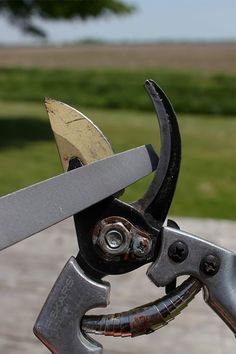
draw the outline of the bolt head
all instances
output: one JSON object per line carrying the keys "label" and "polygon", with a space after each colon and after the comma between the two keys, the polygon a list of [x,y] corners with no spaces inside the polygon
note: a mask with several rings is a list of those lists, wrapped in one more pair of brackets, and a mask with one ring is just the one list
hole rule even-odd
{"label": "bolt head", "polygon": [[200,264],[200,268],[203,273],[209,276],[213,276],[214,275],[219,271],[220,265],[220,261],[218,257],[214,255],[210,254],[210,255],[205,256],[202,260]]}
{"label": "bolt head", "polygon": [[184,242],[180,241],[177,241],[170,245],[170,246],[168,250],[168,255],[170,259],[177,263],[181,263],[182,262],[187,258],[188,254],[188,248],[186,244]]}
{"label": "bolt head", "polygon": [[118,256],[124,254],[128,251],[131,240],[131,236],[129,230],[124,226],[122,222],[111,222],[113,223],[101,224],[100,230],[98,234],[93,235],[93,241],[95,245],[99,247],[99,248],[106,257],[114,256]]}
{"label": "bolt head", "polygon": [[149,242],[144,238],[140,236],[136,236],[136,238],[134,238],[133,245],[133,251],[134,255],[138,257],[138,258],[142,258],[147,256],[151,249],[151,243]]}
{"label": "bolt head", "polygon": [[105,235],[105,240],[107,244],[110,248],[115,249],[119,248],[124,240],[124,236],[123,235],[119,230],[111,229]]}

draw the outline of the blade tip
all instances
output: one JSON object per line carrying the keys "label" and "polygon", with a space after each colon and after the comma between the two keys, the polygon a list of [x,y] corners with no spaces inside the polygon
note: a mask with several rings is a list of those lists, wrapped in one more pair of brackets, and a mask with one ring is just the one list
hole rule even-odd
{"label": "blade tip", "polygon": [[44,99],[44,103],[46,107],[53,105],[55,106],[56,105],[61,104],[61,102],[55,99],[49,97],[45,97]]}

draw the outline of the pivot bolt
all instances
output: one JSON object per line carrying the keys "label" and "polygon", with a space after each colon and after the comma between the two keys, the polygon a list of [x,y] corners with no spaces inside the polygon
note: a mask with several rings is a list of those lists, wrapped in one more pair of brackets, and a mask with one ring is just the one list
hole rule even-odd
{"label": "pivot bolt", "polygon": [[218,257],[214,255],[210,254],[210,255],[205,256],[202,260],[200,264],[200,267],[201,271],[207,275],[211,276],[215,275],[218,271],[220,267],[220,261]]}
{"label": "pivot bolt", "polygon": [[186,244],[184,242],[180,241],[177,241],[172,244],[171,245],[168,250],[168,255],[170,259],[177,263],[181,263],[182,262],[187,258],[188,254],[188,248]]}
{"label": "pivot bolt", "polygon": [[116,256],[122,255],[128,252],[131,240],[130,232],[122,222],[116,221],[113,218],[112,222],[107,222],[101,221],[97,226],[97,231],[96,228],[93,237],[93,244],[97,247],[102,251],[103,257],[107,259]]}
{"label": "pivot bolt", "polygon": [[107,244],[110,248],[115,249],[119,248],[124,240],[124,238],[123,234],[119,231],[115,229],[110,229],[105,235],[105,240]]}

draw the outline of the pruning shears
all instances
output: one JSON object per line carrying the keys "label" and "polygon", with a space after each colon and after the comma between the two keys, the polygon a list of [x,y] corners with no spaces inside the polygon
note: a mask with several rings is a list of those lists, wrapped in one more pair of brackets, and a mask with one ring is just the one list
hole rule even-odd
{"label": "pruning shears", "polygon": [[[0,198],[0,248],[1,250],[73,215],[79,249],[77,257],[71,257],[63,269],[48,297],[34,326],[34,333],[48,348],[52,353],[67,354],[79,353],[83,354],[102,353],[102,346],[88,335],[93,334],[120,337],[148,334],[162,327],[172,320],[183,310],[199,291],[203,288],[204,300],[221,318],[236,335],[236,257],[234,253],[189,233],[182,231],[173,220],[168,220],[164,225],[174,195],[181,162],[181,140],[176,115],[171,104],[162,89],[152,80],[146,80],[145,87],[155,108],[160,130],[161,145],[159,159],[150,144],[116,154],[101,131],[84,115],[66,104],[50,99],[46,99],[46,106],[64,170],[63,174]],[[85,315],[90,309],[108,306],[110,285],[102,279],[106,276],[130,272],[150,262],[147,275],[155,285],[165,287],[166,295],[160,299],[125,312],[106,315]],[[127,186],[155,170],[154,177],[148,189],[140,199],[130,204],[123,202],[119,198]],[[176,286],[176,279],[182,275],[190,276],[180,285]]]}

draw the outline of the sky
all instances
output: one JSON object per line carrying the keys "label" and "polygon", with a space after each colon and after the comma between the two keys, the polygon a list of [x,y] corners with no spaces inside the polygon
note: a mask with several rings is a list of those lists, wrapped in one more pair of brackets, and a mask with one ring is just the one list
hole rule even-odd
{"label": "sky", "polygon": [[[195,40],[213,41],[224,40],[232,40],[236,41],[236,0],[161,0],[123,0],[124,2],[136,5],[137,9],[135,13],[131,15],[118,17],[112,16],[89,20],[84,22],[79,20],[54,22],[43,22],[37,19],[36,23],[43,26],[48,35],[48,41],[55,43],[71,42],[86,39],[100,39],[108,41],[126,41],[130,42],[135,41],[173,41],[184,40],[188,41]],[[9,24],[4,17],[0,17],[0,43],[9,44],[35,44],[37,40],[27,35],[23,34],[15,27]]]}

